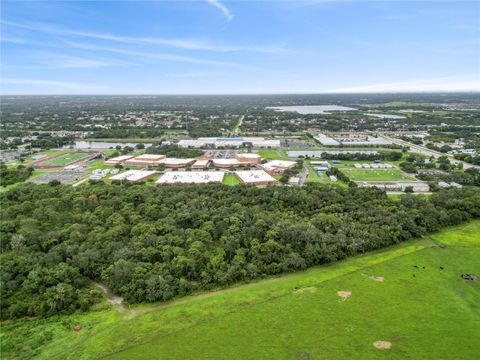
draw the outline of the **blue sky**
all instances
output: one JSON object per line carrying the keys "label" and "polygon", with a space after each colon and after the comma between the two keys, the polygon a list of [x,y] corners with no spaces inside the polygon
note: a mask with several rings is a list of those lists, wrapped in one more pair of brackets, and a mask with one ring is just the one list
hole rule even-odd
{"label": "blue sky", "polygon": [[361,92],[427,91],[438,90],[480,90],[480,2],[440,1],[295,1],[200,1],[152,1],[148,2],[108,1],[2,1],[1,24],[1,89],[3,94],[207,94]]}

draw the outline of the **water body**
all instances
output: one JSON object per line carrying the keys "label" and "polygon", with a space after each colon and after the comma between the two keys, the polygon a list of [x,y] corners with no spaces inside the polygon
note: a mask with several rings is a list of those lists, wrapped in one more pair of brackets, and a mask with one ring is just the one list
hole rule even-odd
{"label": "water body", "polygon": [[[104,149],[115,148],[117,145],[123,148],[127,146],[134,148],[138,143],[131,143],[109,142],[86,141],[85,141],[75,141],[74,145],[66,145],[61,148],[68,149],[72,148],[77,150],[94,149]],[[153,145],[150,143],[141,143],[147,148]]]}
{"label": "water body", "polygon": [[277,111],[285,112],[289,111],[290,112],[296,112],[303,115],[312,114],[331,114],[331,112],[340,111],[353,111],[358,109],[343,106],[335,105],[303,105],[301,106],[290,106],[270,107],[266,107],[269,109],[273,109]]}
{"label": "water body", "polygon": [[306,157],[313,157],[320,158],[323,152],[324,153],[336,155],[345,154],[370,154],[374,155],[378,154],[378,151],[374,151],[366,150],[365,151],[359,150],[292,150],[287,152],[288,157],[293,158],[297,158],[301,156]]}
{"label": "water body", "polygon": [[407,118],[405,116],[389,114],[381,114],[367,113],[363,113],[366,115],[375,117],[383,119],[403,119]]}

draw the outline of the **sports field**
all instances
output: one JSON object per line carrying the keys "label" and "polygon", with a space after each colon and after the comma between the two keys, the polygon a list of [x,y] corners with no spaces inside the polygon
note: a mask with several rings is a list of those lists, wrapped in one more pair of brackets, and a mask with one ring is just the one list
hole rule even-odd
{"label": "sports field", "polygon": [[58,157],[47,160],[43,162],[39,163],[39,165],[67,165],[86,157],[95,153],[91,152],[73,152]]}
{"label": "sports field", "polygon": [[385,181],[408,180],[414,180],[399,169],[384,169],[380,170],[366,169],[359,169],[343,168],[340,170],[352,180],[359,181]]}
{"label": "sports field", "polygon": [[22,322],[2,324],[2,354],[5,359],[17,357],[28,358],[35,354],[41,359],[92,359],[97,358],[120,359],[436,359],[476,359],[480,345],[480,280],[468,281],[461,278],[461,273],[480,274],[480,221],[474,221],[433,235],[429,238],[412,240],[387,249],[371,253],[327,266],[319,266],[306,271],[269,279],[228,289],[191,296],[164,304],[100,310],[81,315],[61,316],[47,320],[28,319]]}

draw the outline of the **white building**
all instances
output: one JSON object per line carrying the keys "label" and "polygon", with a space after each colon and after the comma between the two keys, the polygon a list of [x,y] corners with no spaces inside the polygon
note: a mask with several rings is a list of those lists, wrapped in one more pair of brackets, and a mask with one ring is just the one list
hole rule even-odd
{"label": "white building", "polygon": [[132,182],[136,182],[143,181],[155,175],[156,173],[155,171],[135,170],[130,170],[125,172],[124,172],[113,176],[108,179],[109,182],[116,181],[122,181],[124,180]]}
{"label": "white building", "polygon": [[220,147],[228,147],[237,148],[250,143],[255,147],[268,148],[276,147],[280,147],[280,140],[268,139],[261,137],[228,138],[202,137],[197,139],[181,140],[178,142],[178,146],[187,148],[189,147],[194,148],[211,147],[215,148]]}
{"label": "white building", "polygon": [[220,184],[223,180],[223,178],[225,173],[220,171],[171,171],[164,174],[157,180],[156,184],[166,184],[187,183],[198,184],[215,182]]}
{"label": "white building", "polygon": [[106,165],[115,165],[120,164],[134,157],[130,155],[121,155],[107,160],[103,163]]}
{"label": "white building", "polygon": [[242,183],[256,185],[263,185],[276,184],[278,181],[266,172],[262,170],[253,170],[251,171],[236,171],[235,174],[236,176]]}
{"label": "white building", "polygon": [[293,168],[296,164],[296,162],[294,161],[278,160],[273,160],[266,163],[261,165],[261,166],[264,170],[270,174],[278,175],[283,173],[285,170]]}
{"label": "white building", "polygon": [[322,145],[329,146],[339,146],[340,144],[340,142],[336,140],[331,137],[324,134],[319,134],[315,136],[314,135],[314,139],[321,143]]}

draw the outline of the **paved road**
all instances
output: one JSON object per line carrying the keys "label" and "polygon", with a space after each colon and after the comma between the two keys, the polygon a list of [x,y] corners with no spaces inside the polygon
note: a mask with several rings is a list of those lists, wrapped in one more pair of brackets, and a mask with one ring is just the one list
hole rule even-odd
{"label": "paved road", "polygon": [[413,144],[397,138],[391,137],[381,134],[382,137],[391,141],[396,144],[409,147],[411,152],[422,154],[428,156],[432,156],[435,158],[445,155],[450,159],[451,163],[456,164],[462,163],[464,168],[464,169],[473,168],[480,169],[480,166],[475,165],[462,161],[454,159],[453,155],[447,154],[442,153],[434,150],[429,149],[423,146]]}

